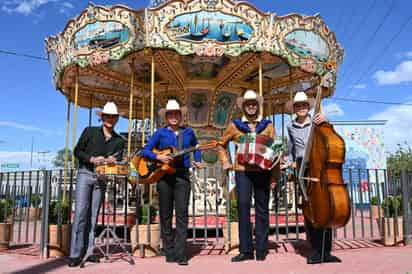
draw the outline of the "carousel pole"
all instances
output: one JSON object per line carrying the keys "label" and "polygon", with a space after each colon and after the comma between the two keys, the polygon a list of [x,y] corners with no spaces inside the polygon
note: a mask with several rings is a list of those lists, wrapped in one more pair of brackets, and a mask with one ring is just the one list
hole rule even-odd
{"label": "carousel pole", "polygon": [[[291,86],[292,80],[293,69],[291,68],[290,67],[289,76],[289,84],[290,82],[289,89],[289,99],[292,103],[293,99],[293,91]],[[293,110],[292,110],[289,115],[291,122],[293,118]],[[284,118],[282,115],[282,129],[284,132]]]}
{"label": "carousel pole", "polygon": [[129,107],[128,129],[128,136],[127,155],[128,159],[130,158],[131,150],[131,130],[132,126],[133,110],[133,101],[134,93],[133,95],[134,83],[134,69],[133,67],[134,63],[134,59],[130,65],[131,69],[130,88]]}
{"label": "carousel pole", "polygon": [[272,101],[272,99],[269,99],[269,119],[272,123],[274,127],[275,126],[274,121],[274,109]]}
{"label": "carousel pole", "polygon": [[154,131],[154,122],[153,124],[154,116],[154,102],[155,84],[155,60],[153,55],[152,57],[151,62],[151,92],[150,111],[150,117],[151,121],[150,128],[150,134],[152,135]]}
{"label": "carousel pole", "polygon": [[93,95],[91,92],[90,96],[90,100],[89,115],[89,127],[93,126],[92,125],[92,117],[93,101]]}
{"label": "carousel pole", "polygon": [[65,149],[64,168],[63,173],[64,183],[63,200],[64,202],[65,200],[66,193],[67,177],[67,168],[69,157],[69,144],[70,124],[70,109],[71,105],[70,100],[68,97],[67,104],[66,124]]}
{"label": "carousel pole", "polygon": [[[135,136],[133,145],[134,149],[137,149],[137,132],[138,134],[137,127],[137,116],[136,119],[134,119],[133,127],[134,135]],[[137,104],[138,103],[134,102],[134,108],[137,112]]]}
{"label": "carousel pole", "polygon": [[284,145],[285,141],[285,107],[283,104],[282,111],[282,142]]}
{"label": "carousel pole", "polygon": [[[322,93],[322,77],[320,77],[318,88],[319,89],[320,89]],[[322,97],[321,95],[321,99],[319,103],[319,112],[322,113]]]}
{"label": "carousel pole", "polygon": [[[154,105],[155,85],[155,60],[153,52],[152,51],[151,64],[151,89],[150,108],[150,136],[153,136],[154,128]],[[152,184],[150,184],[149,193],[149,207],[151,207],[152,203],[153,193]]]}
{"label": "carousel pole", "polygon": [[[289,100],[292,101],[293,99],[293,91],[291,87],[291,86],[290,84],[289,86]],[[289,76],[289,83],[291,84],[292,82],[292,77],[293,71],[294,70],[290,69]],[[293,112],[292,113],[291,111],[290,116],[292,119]]]}
{"label": "carousel pole", "polygon": [[141,137],[141,147],[144,147],[145,141],[145,121],[146,103],[146,70],[145,70],[143,83],[142,96],[142,120]]}
{"label": "carousel pole", "polygon": [[270,95],[272,91],[271,84],[272,84],[272,80],[271,77],[268,81],[268,89],[267,89],[269,93],[269,108],[270,122],[271,120],[275,129],[275,117],[274,113],[275,109],[273,102],[274,102],[273,98],[270,97]]}
{"label": "carousel pole", "polygon": [[[262,58],[260,58],[259,63],[259,94],[263,99],[263,69]],[[263,115],[264,115],[264,111],[262,108],[261,113]],[[263,106],[262,107],[263,109]]]}
{"label": "carousel pole", "polygon": [[75,148],[77,136],[77,123],[78,107],[78,103],[79,83],[79,69],[77,68],[76,72],[75,89],[75,93],[74,110],[73,126],[72,145],[72,157],[71,162],[72,166],[70,167],[74,168],[75,166],[74,148]]}

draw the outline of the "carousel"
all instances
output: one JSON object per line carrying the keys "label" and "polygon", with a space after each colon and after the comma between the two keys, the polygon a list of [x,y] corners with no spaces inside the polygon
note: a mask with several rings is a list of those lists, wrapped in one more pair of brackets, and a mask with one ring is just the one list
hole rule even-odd
{"label": "carousel", "polygon": [[[186,124],[194,128],[200,141],[219,138],[231,119],[240,114],[234,101],[248,89],[254,89],[264,97],[264,116],[274,119],[275,115],[286,115],[285,104],[299,91],[304,91],[311,97],[316,96],[316,87],[322,82],[322,98],[329,97],[334,93],[338,66],[343,60],[343,50],[333,33],[318,14],[311,16],[292,14],[282,16],[261,11],[249,3],[229,0],[171,0],[167,1],[157,1],[147,8],[136,10],[121,5],[101,6],[91,4],[76,17],[70,20],[60,34],[46,38],[46,50],[52,70],[54,84],[57,90],[67,98],[66,163],[69,158],[70,134],[69,130],[72,122],[72,144],[76,143],[76,128],[78,107],[92,109],[101,107],[108,101],[115,102],[125,118],[129,119],[128,140],[128,156],[142,146],[147,138],[142,129],[139,143],[135,141],[137,121],[150,121],[150,134],[163,122],[157,115],[158,110],[165,105],[168,99],[174,98],[189,108]],[[204,155],[205,160],[214,163],[215,157],[211,152]],[[73,104],[74,110],[69,110]]]}

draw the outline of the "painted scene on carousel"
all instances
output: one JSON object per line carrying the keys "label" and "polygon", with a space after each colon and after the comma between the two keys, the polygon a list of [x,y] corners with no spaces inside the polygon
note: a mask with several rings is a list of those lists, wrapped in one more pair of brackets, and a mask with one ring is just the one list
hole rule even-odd
{"label": "painted scene on carousel", "polygon": [[172,40],[184,40],[196,42],[206,40],[213,40],[219,42],[233,42],[249,40],[253,34],[253,30],[252,27],[245,23],[242,18],[229,15],[219,12],[202,11],[200,12],[180,15],[173,19],[167,26],[166,31]]}

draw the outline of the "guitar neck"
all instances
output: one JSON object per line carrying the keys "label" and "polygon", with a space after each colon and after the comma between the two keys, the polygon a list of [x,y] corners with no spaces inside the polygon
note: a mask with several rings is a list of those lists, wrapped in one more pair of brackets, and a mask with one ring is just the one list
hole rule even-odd
{"label": "guitar neck", "polygon": [[170,156],[174,158],[179,157],[185,154],[190,153],[198,149],[198,146],[193,146],[195,147],[191,147],[180,151],[177,151],[177,152],[170,155]]}

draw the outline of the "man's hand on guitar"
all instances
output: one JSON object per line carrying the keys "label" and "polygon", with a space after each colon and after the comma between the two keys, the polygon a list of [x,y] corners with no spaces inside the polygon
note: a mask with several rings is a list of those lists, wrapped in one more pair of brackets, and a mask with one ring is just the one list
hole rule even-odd
{"label": "man's hand on guitar", "polygon": [[272,180],[270,186],[270,187],[272,190],[276,188],[277,182],[276,180]]}
{"label": "man's hand on guitar", "polygon": [[223,167],[222,165],[223,170],[228,171],[226,170],[230,170],[234,167],[229,163],[231,162],[227,162],[223,163]]}
{"label": "man's hand on guitar", "polygon": [[98,156],[94,157],[92,156],[89,161],[91,162],[89,163],[96,164],[94,165],[105,162],[105,158],[102,156]]}
{"label": "man's hand on guitar", "polygon": [[319,125],[327,121],[326,117],[321,113],[317,113],[313,118],[313,122],[317,125]]}
{"label": "man's hand on guitar", "polygon": [[193,164],[196,168],[200,169],[205,167],[206,165],[204,163],[198,162],[193,162]]}
{"label": "man's hand on guitar", "polygon": [[112,156],[110,156],[106,158],[105,161],[106,163],[111,164],[115,163],[116,162],[116,158]]}
{"label": "man's hand on guitar", "polygon": [[161,162],[165,164],[166,164],[170,163],[173,159],[173,158],[167,155],[164,155],[160,154],[158,155],[157,155],[156,159]]}

